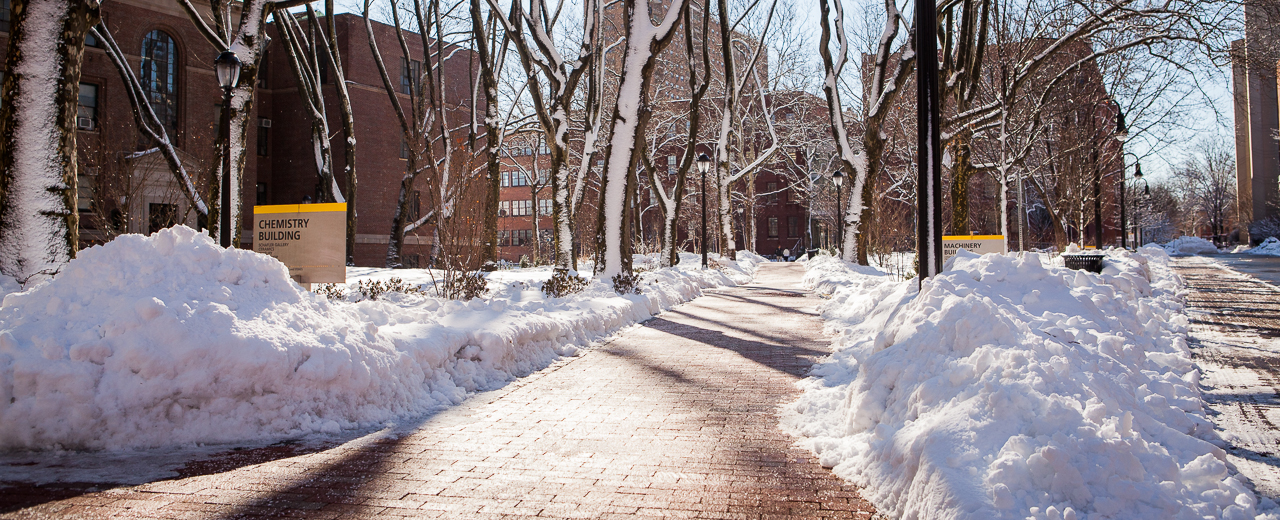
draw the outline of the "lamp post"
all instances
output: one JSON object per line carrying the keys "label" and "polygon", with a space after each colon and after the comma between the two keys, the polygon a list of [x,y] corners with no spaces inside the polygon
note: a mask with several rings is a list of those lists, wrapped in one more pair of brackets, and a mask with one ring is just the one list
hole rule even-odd
{"label": "lamp post", "polygon": [[841,252],[841,256],[843,256],[843,235],[844,221],[842,209],[842,192],[841,188],[844,176],[843,173],[838,170],[833,173],[832,180],[837,192],[837,210],[836,214],[837,222],[837,247]]}
{"label": "lamp post", "polygon": [[702,262],[702,268],[708,267],[707,226],[706,176],[710,168],[712,161],[705,153],[701,153],[696,160],[698,169],[701,175],[701,197],[702,201],[701,230]]}
{"label": "lamp post", "polygon": [[1116,102],[1117,110],[1117,120],[1116,129],[1114,137],[1120,144],[1121,151],[1120,156],[1121,161],[1120,204],[1120,227],[1121,243],[1122,249],[1127,249],[1127,234],[1126,187],[1124,157],[1124,144],[1129,137],[1123,112],[1119,108],[1119,104]]}
{"label": "lamp post", "polygon": [[231,214],[231,185],[230,130],[231,90],[237,86],[241,69],[241,62],[233,51],[228,50],[221,53],[215,60],[215,66],[217,79],[224,92],[221,131],[224,146],[222,170],[219,225],[220,245],[225,248],[231,247],[233,237]]}
{"label": "lamp post", "polygon": [[[1150,196],[1149,182],[1143,178],[1140,162],[1135,162],[1135,172],[1134,176],[1135,180],[1143,180],[1144,184],[1144,190],[1142,196],[1143,201]],[[1135,227],[1135,249],[1141,246],[1142,242],[1142,235],[1141,218],[1140,213],[1134,217],[1137,221]],[[1142,207],[1140,203],[1139,208]]]}

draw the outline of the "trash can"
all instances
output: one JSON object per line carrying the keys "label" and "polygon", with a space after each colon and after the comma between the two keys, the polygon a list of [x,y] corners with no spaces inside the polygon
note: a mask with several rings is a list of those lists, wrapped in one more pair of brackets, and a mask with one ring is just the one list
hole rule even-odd
{"label": "trash can", "polygon": [[807,250],[807,258],[810,259],[814,258],[818,253],[819,249],[813,248]]}
{"label": "trash can", "polygon": [[1087,254],[1062,254],[1066,268],[1089,271],[1095,273],[1101,273],[1104,264],[1103,260],[1105,255],[1093,253]]}

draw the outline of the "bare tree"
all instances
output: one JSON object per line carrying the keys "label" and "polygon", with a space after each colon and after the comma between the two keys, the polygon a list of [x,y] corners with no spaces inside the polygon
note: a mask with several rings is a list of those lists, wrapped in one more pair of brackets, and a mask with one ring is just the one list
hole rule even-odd
{"label": "bare tree", "polygon": [[637,185],[636,172],[637,151],[643,148],[647,121],[649,117],[648,92],[656,57],[671,41],[681,20],[687,17],[689,0],[672,0],[656,26],[647,0],[624,0],[625,42],[617,99],[613,109],[609,141],[601,183],[601,201],[599,205],[596,272],[607,278],[621,275],[624,279],[632,277],[632,199]]}
{"label": "bare tree", "polygon": [[1234,220],[1236,171],[1234,151],[1226,141],[1221,139],[1207,138],[1201,140],[1193,153],[1174,170],[1174,175],[1188,207],[1192,209],[1190,227],[1194,229],[1202,224],[1208,227],[1214,243],[1223,244],[1227,241],[1226,234],[1232,220]]}
{"label": "bare tree", "polygon": [[[326,188],[321,191],[321,202],[347,202],[346,258],[348,265],[354,265],[354,249],[357,226],[356,199],[357,180],[355,123],[333,16],[334,0],[325,0],[325,25],[321,25],[312,6],[306,6],[307,22],[305,29],[293,14],[283,10],[275,11],[274,16],[298,85],[298,91],[312,124],[313,154],[320,185]],[[334,88],[338,98],[343,134],[345,194],[339,184],[333,170],[333,155],[330,143],[330,131],[323,87],[329,73],[334,75]]]}
{"label": "bare tree", "polygon": [[[230,129],[227,143],[221,137],[216,141],[214,167],[210,169],[210,194],[208,200],[214,214],[230,210],[230,220],[233,230],[218,229],[218,219],[209,218],[210,229],[215,238],[221,239],[223,233],[231,233],[231,244],[239,246],[243,208],[241,199],[244,167],[246,160],[246,143],[249,120],[253,110],[254,93],[257,85],[257,76],[269,39],[266,33],[266,19],[277,9],[286,9],[307,3],[307,0],[246,0],[239,2],[228,0],[209,0],[211,25],[190,0],[178,0],[190,19],[209,43],[219,52],[230,51],[235,52],[242,65],[238,83],[232,90],[230,106],[224,106],[220,110],[229,111]],[[230,208],[219,208],[221,181],[224,175],[230,175]],[[223,172],[223,155],[230,152],[230,172]],[[239,15],[236,25],[232,28],[233,12]]]}
{"label": "bare tree", "polygon": [[[529,92],[535,113],[542,127],[550,157],[549,171],[552,193],[552,218],[554,223],[555,263],[557,269],[568,270],[577,269],[572,250],[574,236],[572,223],[580,198],[584,175],[571,178],[567,163],[569,156],[569,133],[573,120],[571,114],[579,81],[586,75],[589,85],[588,97],[598,96],[602,74],[600,35],[602,8],[599,0],[588,0],[582,3],[582,32],[577,42],[577,55],[568,59],[556,39],[555,31],[564,3],[560,2],[551,10],[543,0],[528,0],[527,6],[523,1],[512,2],[510,16],[503,20],[506,32],[520,56],[522,65],[529,78]],[[598,131],[599,118],[587,117],[587,147],[594,148],[594,136]],[[583,164],[588,164],[592,153],[584,149]],[[489,0],[490,8],[495,11],[500,9],[496,0]],[[599,101],[588,99],[588,108]]]}
{"label": "bare tree", "polygon": [[95,37],[104,43],[104,50],[121,77],[132,111],[136,127],[151,143],[155,144],[155,150],[161,154],[174,177],[183,196],[190,202],[197,213],[208,222],[209,208],[173,144],[165,125],[161,123],[152,106],[146,99],[146,95],[137,76],[130,67],[125,54],[121,50],[105,23],[95,26],[91,31]]}

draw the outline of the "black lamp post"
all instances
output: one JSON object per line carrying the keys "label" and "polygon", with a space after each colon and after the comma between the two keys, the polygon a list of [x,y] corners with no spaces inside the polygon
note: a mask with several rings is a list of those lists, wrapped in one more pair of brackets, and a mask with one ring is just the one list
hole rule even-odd
{"label": "black lamp post", "polygon": [[838,170],[833,173],[832,180],[837,192],[837,230],[838,236],[836,242],[838,247],[843,257],[843,239],[844,217],[842,209],[842,186],[844,175]]}
{"label": "black lamp post", "polygon": [[[1134,176],[1135,180],[1143,180],[1144,184],[1144,190],[1141,198],[1145,201],[1150,195],[1149,182],[1143,178],[1140,162],[1135,162],[1135,172]],[[1141,218],[1139,213],[1136,217],[1137,222],[1135,228],[1135,249],[1141,246],[1142,242],[1142,235]],[[1142,206],[1139,203],[1139,208]]]}
{"label": "black lamp post", "polygon": [[233,51],[228,50],[221,53],[215,60],[215,69],[218,82],[224,91],[221,131],[224,144],[221,187],[219,233],[221,246],[225,248],[231,247],[233,235],[231,213],[231,189],[230,126],[231,98],[232,89],[237,86],[241,69],[241,62]]}
{"label": "black lamp post", "polygon": [[1121,243],[1122,249],[1127,249],[1127,233],[1126,190],[1124,155],[1124,144],[1129,137],[1123,112],[1119,109],[1119,105],[1117,102],[1117,123],[1114,137],[1120,143],[1121,151],[1120,155],[1121,161],[1120,204],[1120,227]]}
{"label": "black lamp post", "polygon": [[696,160],[698,169],[701,175],[702,221],[701,220],[702,265],[704,269],[708,266],[707,225],[706,182],[706,176],[710,168],[712,161],[705,153],[701,153]]}

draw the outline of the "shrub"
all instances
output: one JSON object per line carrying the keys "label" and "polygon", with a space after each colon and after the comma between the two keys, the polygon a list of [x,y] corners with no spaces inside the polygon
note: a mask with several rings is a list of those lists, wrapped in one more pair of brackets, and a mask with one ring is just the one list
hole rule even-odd
{"label": "shrub", "polygon": [[550,279],[542,285],[542,292],[549,296],[558,298],[582,291],[588,284],[588,279],[577,275],[570,275],[567,269],[557,268]]}
{"label": "shrub", "polygon": [[639,285],[640,279],[638,275],[634,273],[623,272],[611,277],[615,292],[621,295],[629,293],[638,294],[642,294]]}
{"label": "shrub", "polygon": [[344,289],[338,284],[318,284],[313,293],[327,297],[330,301],[337,300],[345,300],[346,295]]}
{"label": "shrub", "polygon": [[361,295],[361,300],[378,300],[381,296],[392,292],[405,294],[422,295],[426,293],[416,286],[405,283],[401,278],[391,278],[385,281],[363,280],[357,284],[357,289]]}
{"label": "shrub", "polygon": [[468,300],[484,296],[488,292],[487,279],[481,271],[449,271],[441,282],[441,286],[438,292],[441,296],[452,299]]}

